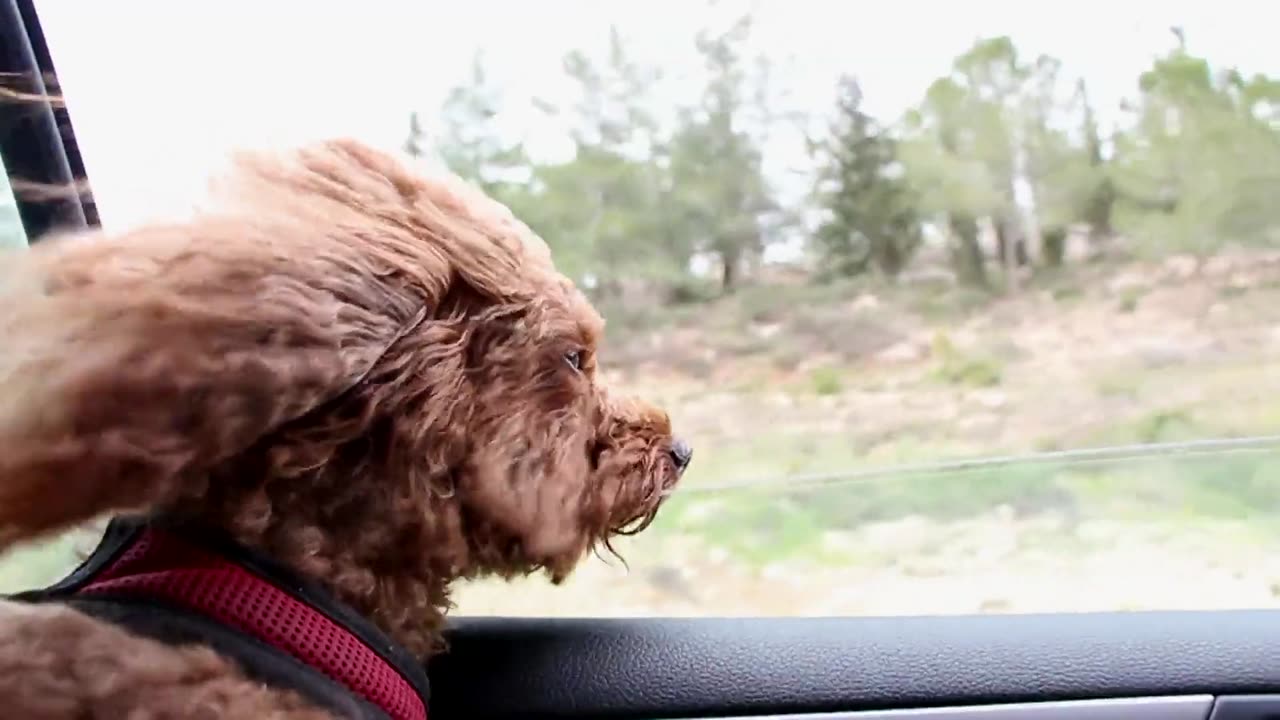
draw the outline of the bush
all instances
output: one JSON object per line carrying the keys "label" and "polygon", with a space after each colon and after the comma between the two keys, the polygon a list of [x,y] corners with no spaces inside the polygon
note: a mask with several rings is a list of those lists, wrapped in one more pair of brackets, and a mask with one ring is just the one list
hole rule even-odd
{"label": "bush", "polygon": [[954,346],[946,335],[940,333],[935,338],[933,344],[933,356],[939,361],[934,373],[938,379],[947,384],[974,387],[992,387],[1000,384],[1002,380],[1002,366],[995,358],[976,356],[966,356]]}
{"label": "bush", "polygon": [[843,388],[840,372],[834,368],[828,367],[815,368],[811,373],[810,378],[814,393],[821,396],[835,395],[840,393]]}
{"label": "bush", "polygon": [[1130,314],[1136,311],[1139,303],[1146,291],[1138,288],[1129,288],[1122,293],[1118,307],[1118,312],[1125,314]]}

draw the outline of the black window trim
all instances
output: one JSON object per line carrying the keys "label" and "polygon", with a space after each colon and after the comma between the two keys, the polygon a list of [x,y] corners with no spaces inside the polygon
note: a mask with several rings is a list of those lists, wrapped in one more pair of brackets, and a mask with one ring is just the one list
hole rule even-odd
{"label": "black window trim", "polygon": [[[69,112],[59,97],[60,84],[33,0],[0,0],[0,84],[7,92],[0,100],[0,154],[14,190],[20,216],[29,241],[36,242],[51,231],[97,227],[100,221],[98,211],[88,188],[88,181],[82,157],[73,132]],[[26,192],[20,188],[33,185],[53,192]]]}

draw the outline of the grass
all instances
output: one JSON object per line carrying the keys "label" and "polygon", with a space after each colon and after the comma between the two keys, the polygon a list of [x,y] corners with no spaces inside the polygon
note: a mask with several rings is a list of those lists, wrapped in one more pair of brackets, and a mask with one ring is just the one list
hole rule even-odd
{"label": "grass", "polygon": [[1094,382],[1095,389],[1101,396],[1111,398],[1135,398],[1138,394],[1142,384],[1142,376],[1133,370],[1125,372],[1108,372],[1100,375]]}
{"label": "grass", "polygon": [[739,323],[746,322],[766,323],[795,317],[795,308],[809,309],[829,307],[849,298],[855,297],[864,290],[873,287],[871,281],[854,279],[822,283],[805,283],[768,286],[750,286],[739,289],[732,297],[726,298],[718,309],[732,314]]}
{"label": "grass", "polygon": [[[1161,457],[1125,461],[1064,463],[1022,462],[975,470],[929,475],[907,473],[867,476],[864,471],[957,457],[1019,451],[981,442],[969,446],[953,428],[923,425],[907,433],[890,433],[878,442],[864,434],[763,432],[744,441],[721,441],[706,450],[685,486],[849,470],[860,479],[808,487],[778,485],[679,494],[660,517],[653,533],[693,537],[754,568],[785,561],[849,564],[875,551],[865,545],[834,556],[825,541],[833,533],[855,533],[871,525],[916,516],[943,523],[979,517],[1003,506],[1019,517],[1046,516],[1105,519],[1145,526],[1154,523],[1176,528],[1231,523],[1280,540],[1280,452]],[[1266,367],[1247,362],[1227,365],[1141,371],[1124,367],[1103,368],[1090,380],[1100,396],[1124,398],[1125,406],[1139,409],[1088,427],[1084,434],[1057,434],[1034,449],[1046,450],[1265,434],[1280,431],[1280,403],[1266,401]],[[819,386],[847,377],[822,367],[807,377],[814,394]],[[963,365],[965,357],[941,337],[941,364]],[[1173,388],[1194,388],[1202,399],[1195,403],[1168,402]],[[1243,393],[1248,402],[1228,400]]]}
{"label": "grass", "polygon": [[948,323],[967,317],[982,309],[994,297],[991,291],[961,286],[936,286],[929,288],[902,288],[893,293],[894,299],[900,302],[913,312],[934,323]]}
{"label": "grass", "polygon": [[677,495],[655,524],[653,533],[691,535],[753,567],[800,558],[820,562],[848,562],[851,558],[832,554],[823,544],[828,532],[856,531],[871,524],[917,516],[937,521],[950,521],[982,515],[1002,506],[1020,518],[1044,515],[1133,519],[1177,525],[1209,521],[1239,521],[1280,540],[1280,451],[1169,458],[1161,457],[1100,463],[1021,462],[982,469],[932,474],[894,474],[805,487],[769,486]]}
{"label": "grass", "polygon": [[1003,372],[1001,363],[997,359],[984,355],[966,353],[957,348],[945,333],[938,333],[934,339],[932,350],[934,357],[938,360],[933,376],[946,384],[979,388],[996,386],[1001,384]]}
{"label": "grass", "polygon": [[1053,299],[1057,302],[1065,302],[1079,299],[1084,296],[1084,290],[1077,285],[1065,285],[1053,288],[1050,292]]}

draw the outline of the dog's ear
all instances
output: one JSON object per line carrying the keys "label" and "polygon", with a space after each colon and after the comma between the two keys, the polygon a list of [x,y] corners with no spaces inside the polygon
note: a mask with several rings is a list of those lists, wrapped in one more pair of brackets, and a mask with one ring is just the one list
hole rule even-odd
{"label": "dog's ear", "polygon": [[277,428],[340,395],[360,380],[405,330],[440,303],[453,284],[462,281],[482,293],[501,291],[501,274],[520,260],[450,203],[450,193],[419,184],[387,158],[349,144],[329,144],[283,161],[247,161],[235,210],[114,235],[100,234],[39,243],[26,253],[0,257],[0,546],[76,524],[106,512],[145,509],[199,489],[206,470],[245,450]]}
{"label": "dog's ear", "polygon": [[7,258],[0,300],[0,543],[55,530],[107,511],[139,509],[182,493],[182,484],[214,464],[246,449],[263,435],[332,398],[356,382],[421,308],[421,299],[395,289],[378,276],[378,268],[321,247],[312,256],[271,257],[285,248],[267,227],[232,221],[158,227],[117,237],[79,238],[37,247],[24,259]]}

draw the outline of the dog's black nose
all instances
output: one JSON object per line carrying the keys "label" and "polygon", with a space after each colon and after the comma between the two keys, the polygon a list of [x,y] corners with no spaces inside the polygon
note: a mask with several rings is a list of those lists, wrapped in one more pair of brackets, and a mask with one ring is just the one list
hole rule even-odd
{"label": "dog's black nose", "polygon": [[683,471],[689,464],[692,458],[693,450],[689,443],[681,439],[675,439],[672,444],[670,449],[670,453],[677,470]]}

